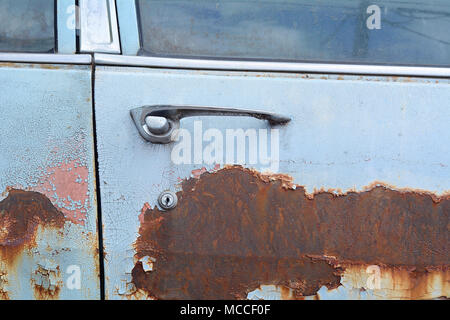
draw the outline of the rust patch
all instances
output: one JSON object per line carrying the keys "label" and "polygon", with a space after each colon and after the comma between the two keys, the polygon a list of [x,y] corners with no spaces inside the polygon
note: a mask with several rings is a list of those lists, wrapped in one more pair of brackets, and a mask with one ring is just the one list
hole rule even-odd
{"label": "rust patch", "polygon": [[[427,267],[425,271],[415,267],[398,266],[392,267],[382,266],[378,266],[379,270],[379,278],[378,289],[383,291],[382,299],[432,299],[437,298],[436,293],[448,293],[450,289],[450,268],[447,266],[437,267]],[[370,282],[368,265],[344,265],[345,273],[341,282],[351,281],[353,285],[361,288],[366,287],[368,282]],[[376,283],[371,284],[376,286]]]}
{"label": "rust patch", "polygon": [[4,287],[8,284],[7,275],[6,271],[1,271],[0,269],[0,300],[9,300],[9,295],[7,291]]}
{"label": "rust patch", "polygon": [[54,300],[58,299],[62,284],[61,277],[61,273],[59,267],[53,268],[48,269],[38,264],[38,268],[33,272],[31,282],[33,286],[34,297],[38,300]]}
{"label": "rust patch", "polygon": [[281,175],[269,176],[233,165],[212,173],[203,173],[199,179],[189,179],[182,182],[182,191],[178,192],[179,204],[173,211],[165,212],[146,206],[135,247],[137,260],[148,256],[152,258],[152,268],[146,270],[140,260],[136,262],[132,272],[132,281],[138,291],[145,291],[149,297],[160,299],[215,299],[246,298],[248,293],[258,288],[261,284],[282,286],[292,290],[294,299],[315,294],[323,284],[332,289],[339,286],[343,269],[355,265],[378,265],[408,270],[418,279],[422,273],[439,270],[448,275],[449,258],[450,196],[433,197],[429,194],[410,191],[395,191],[383,186],[376,186],[363,192],[349,192],[343,195],[322,191],[312,197],[306,193],[304,187],[293,185],[291,177]]}
{"label": "rust patch", "polygon": [[53,70],[68,69],[73,69],[73,66],[69,65],[57,64],[32,64],[24,62],[0,62],[0,68],[14,68],[18,69],[31,68],[36,68]]}
{"label": "rust patch", "polygon": [[61,69],[61,66],[56,64],[42,64],[41,63],[40,68],[45,69],[53,70],[57,70]]}
{"label": "rust patch", "polygon": [[251,290],[259,287],[261,283],[272,283],[292,288],[295,296],[313,295],[324,285],[331,290],[339,285],[339,276],[340,270],[322,260],[316,260],[306,257],[288,258],[245,256],[225,256],[220,254],[207,256],[197,253],[185,253],[181,252],[171,253],[166,252],[162,255],[156,255],[155,271],[145,272],[141,261],[137,262],[132,271],[133,283],[137,289],[146,291],[149,297],[159,299],[244,299]]}
{"label": "rust patch", "polygon": [[37,192],[14,189],[10,189],[8,195],[4,200],[0,201],[0,255],[4,260],[13,261],[15,256],[21,252],[26,247],[30,247],[34,246],[36,233],[39,225],[48,228],[63,228],[65,219],[64,214],[54,207],[50,200],[45,196]]}
{"label": "rust patch", "polygon": [[47,289],[41,286],[36,286],[35,284],[34,289],[34,295],[35,299],[40,300],[58,300],[60,289],[61,288],[57,287],[53,290]]}

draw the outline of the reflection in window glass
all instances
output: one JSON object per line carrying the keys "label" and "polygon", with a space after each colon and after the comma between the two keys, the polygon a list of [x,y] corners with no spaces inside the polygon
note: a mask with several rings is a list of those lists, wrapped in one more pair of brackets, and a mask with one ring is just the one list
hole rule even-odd
{"label": "reflection in window glass", "polygon": [[202,0],[137,0],[141,26],[142,54],[153,55],[228,58],[270,59],[283,60],[395,64],[432,65],[450,66],[450,1],[446,0],[306,0],[224,0],[217,1]]}
{"label": "reflection in window glass", "polygon": [[0,51],[7,52],[37,52],[41,53],[50,52],[54,52],[55,44],[54,17],[54,0],[0,0]]}

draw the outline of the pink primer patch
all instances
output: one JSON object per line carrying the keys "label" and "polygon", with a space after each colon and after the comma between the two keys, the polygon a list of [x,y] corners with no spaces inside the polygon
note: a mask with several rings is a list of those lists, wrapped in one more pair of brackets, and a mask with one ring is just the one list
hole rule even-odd
{"label": "pink primer patch", "polygon": [[[200,168],[202,169],[196,169],[191,171],[191,176],[196,179],[199,179],[202,174],[208,171],[205,167]],[[211,171],[211,172],[216,171],[220,169],[220,164],[215,164],[214,168]],[[183,180],[179,178],[177,178],[180,180]]]}
{"label": "pink primer patch", "polygon": [[151,207],[148,202],[146,202],[141,210],[141,212],[138,217],[141,224],[144,222],[144,218],[145,212],[149,209],[151,209]]}
{"label": "pink primer patch", "polygon": [[88,181],[89,175],[89,170],[86,166],[81,166],[78,161],[74,160],[66,163],[62,163],[57,166],[46,168],[46,173],[41,177],[39,186],[31,188],[35,191],[40,192],[46,195],[58,209],[62,211],[67,219],[76,224],[84,225],[87,218],[87,213],[90,208]]}
{"label": "pink primer patch", "polygon": [[207,170],[205,167],[200,168],[202,169],[191,170],[193,171],[191,173],[193,178],[199,179],[201,175],[202,174],[208,171]]}

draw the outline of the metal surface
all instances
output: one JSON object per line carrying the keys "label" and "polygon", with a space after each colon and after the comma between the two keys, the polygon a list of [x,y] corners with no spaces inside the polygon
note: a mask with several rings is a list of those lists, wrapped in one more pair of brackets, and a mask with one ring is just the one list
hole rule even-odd
{"label": "metal surface", "polygon": [[57,54],[71,54],[76,53],[76,41],[77,19],[77,8],[75,4],[75,0],[56,0],[57,8],[57,15],[56,13],[57,21]]}
{"label": "metal surface", "polygon": [[[331,192],[319,192],[310,197],[305,193],[305,189],[282,176],[263,175],[240,167],[229,167],[213,173],[205,173],[197,179],[184,180],[179,195],[182,200],[177,208],[166,214],[158,209],[148,208],[144,213],[136,245],[138,261],[132,271],[133,283],[137,290],[154,299],[246,299],[249,293],[263,285],[275,285],[285,289],[285,297],[295,299],[315,295],[323,287],[330,291],[338,289],[343,278],[352,274],[358,275],[358,267],[365,271],[370,266],[379,267],[381,274],[396,272],[405,276],[393,285],[401,284],[399,292],[391,296],[387,288],[380,288],[373,293],[388,298],[431,298],[448,294],[450,274],[448,251],[449,247],[447,224],[450,218],[450,195],[436,198],[424,192],[398,191],[378,185],[366,191],[337,196]],[[154,262],[152,271],[145,271],[140,258],[151,257]]]}
{"label": "metal surface", "polygon": [[117,20],[115,1],[113,0],[96,0],[98,1],[79,0],[80,12],[80,52],[94,52],[117,53],[121,52]]}
{"label": "metal surface", "polygon": [[94,154],[91,94],[91,66],[43,64],[21,64],[0,62],[0,103],[2,110],[0,114],[0,151],[0,254],[0,298],[5,299],[100,299],[97,213],[95,190]]}
{"label": "metal surface", "polygon": [[18,62],[31,63],[54,64],[91,64],[92,59],[91,55],[82,54],[80,55],[58,54],[44,54],[22,53],[0,53],[0,62]]}
{"label": "metal surface", "polygon": [[221,60],[210,59],[206,60],[198,59],[167,58],[161,57],[122,56],[103,54],[94,54],[95,64],[101,65],[134,66],[168,68],[218,70],[247,71],[293,72],[317,73],[334,74],[376,75],[418,76],[416,77],[437,77],[450,78],[450,68],[438,67],[402,66],[376,65],[338,64],[316,63],[279,62],[259,61]]}
{"label": "metal surface", "polygon": [[178,202],[178,198],[176,194],[171,191],[167,190],[167,191],[162,192],[158,198],[158,203],[163,210],[170,210],[176,207]]}
{"label": "metal surface", "polygon": [[[144,106],[130,110],[130,113],[141,136],[146,140],[155,143],[169,143],[173,141],[175,130],[179,129],[180,120],[187,117],[204,116],[247,116],[262,120],[266,120],[272,125],[280,125],[288,123],[291,119],[288,117],[269,112],[254,110],[249,110],[232,108],[204,106],[192,106],[156,105],[151,106]],[[161,118],[167,121],[160,123]]]}
{"label": "metal surface", "polygon": [[136,6],[136,2],[128,0],[116,0],[117,14],[120,35],[120,39],[122,51],[122,54],[127,55],[136,55],[140,48],[140,38],[139,33]]}
{"label": "metal surface", "polygon": [[160,135],[169,132],[170,128],[169,122],[168,121],[165,117],[151,116],[146,116],[145,119],[145,124],[147,127],[148,131],[150,131],[150,133]]}
{"label": "metal surface", "polygon": [[[448,144],[435,142],[449,140],[450,111],[445,101],[450,101],[450,82],[445,79],[273,73],[203,71],[97,66],[95,94],[100,178],[104,227],[106,298],[111,299],[179,298],[320,299],[431,299],[449,296],[449,249],[448,226],[450,178]],[[222,105],[250,109],[256,105],[267,111],[288,114],[293,118],[289,125],[278,128],[279,161],[252,163],[247,155],[242,163],[237,158],[212,163],[205,157],[212,142],[202,134],[211,131],[225,138],[227,130],[254,130],[259,133],[269,132],[267,123],[251,118],[196,117],[183,119],[182,126],[191,136],[184,145],[190,157],[187,162],[175,163],[173,155],[182,143],[164,145],[150,144],[141,139],[129,114],[129,105]],[[165,190],[177,191],[178,205],[169,214],[158,210],[158,196]],[[250,139],[230,149],[251,151]],[[265,141],[259,136],[258,149]],[[277,145],[270,144],[271,154]],[[222,140],[226,152],[230,151]]]}

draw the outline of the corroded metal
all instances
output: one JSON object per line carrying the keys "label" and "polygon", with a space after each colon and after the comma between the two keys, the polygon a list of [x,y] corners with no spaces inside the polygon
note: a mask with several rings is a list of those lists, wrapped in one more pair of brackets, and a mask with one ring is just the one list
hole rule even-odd
{"label": "corroded metal", "polygon": [[[391,189],[380,185],[361,192],[351,192],[341,195],[325,191],[310,195],[284,175],[266,175],[239,167],[228,167],[213,173],[203,173],[199,179],[190,179],[182,181],[182,191],[178,192],[179,205],[167,215],[156,208],[146,208],[136,244],[137,261],[132,272],[132,281],[138,291],[145,292],[148,297],[162,299],[221,299],[244,298],[261,285],[272,285],[284,287],[295,298],[316,295],[323,285],[329,290],[338,289],[342,279],[351,273],[364,275],[369,265],[381,266],[380,277],[395,284],[408,282],[407,288],[400,286],[407,298],[427,298],[429,280],[441,282],[441,295],[448,296],[448,288],[450,260],[448,254],[450,247],[448,232],[450,217],[450,195],[437,196],[424,192]],[[152,269],[146,271],[141,260],[146,257],[152,258]]]}
{"label": "corroded metal", "polygon": [[0,243],[3,253],[10,248],[14,248],[21,247],[33,244],[38,226],[57,228],[62,228],[64,225],[64,214],[55,208],[49,199],[43,195],[37,192],[19,190],[15,189],[11,189],[5,199],[0,202]]}

